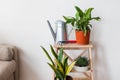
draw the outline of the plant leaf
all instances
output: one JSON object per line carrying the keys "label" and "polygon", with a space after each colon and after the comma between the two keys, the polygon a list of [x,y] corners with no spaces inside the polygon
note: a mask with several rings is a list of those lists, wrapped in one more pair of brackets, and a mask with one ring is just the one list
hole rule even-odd
{"label": "plant leaf", "polygon": [[55,68],[55,66],[49,63],[48,64],[54,72],[55,73],[57,78],[62,78],[62,76],[60,72]]}
{"label": "plant leaf", "polygon": [[79,12],[76,12],[75,17],[76,15],[76,20],[80,19],[79,18]]}
{"label": "plant leaf", "polygon": [[80,17],[83,17],[83,11],[77,6],[75,6],[75,8],[79,14]]}
{"label": "plant leaf", "polygon": [[66,21],[66,23],[74,23],[72,22],[76,19],[74,17],[68,16],[69,17],[64,16],[63,17]]}
{"label": "plant leaf", "polygon": [[60,72],[62,71],[58,69],[60,68],[55,69],[58,71],[61,79],[66,76],[63,74],[65,73]]}
{"label": "plant leaf", "polygon": [[68,57],[65,57],[64,62],[63,60],[64,71],[66,70],[66,66],[68,66],[68,62],[67,64],[68,60]]}
{"label": "plant leaf", "polygon": [[68,75],[72,69],[76,62],[77,61],[73,61],[67,68],[66,73],[66,75]]}
{"label": "plant leaf", "polygon": [[57,67],[58,67],[60,71],[64,74],[63,66],[61,62],[60,62],[56,59],[55,59]]}
{"label": "plant leaf", "polygon": [[55,52],[51,44],[50,47],[51,51],[53,55],[57,60],[58,56],[56,52]]}
{"label": "plant leaf", "polygon": [[86,36],[87,32],[86,27],[82,28],[84,29],[84,36]]}
{"label": "plant leaf", "polygon": [[102,18],[98,17],[92,17],[91,20],[93,20],[93,19],[98,21]]}
{"label": "plant leaf", "polygon": [[85,14],[87,19],[90,19],[91,17],[91,13],[94,8],[90,8],[86,10]]}
{"label": "plant leaf", "polygon": [[47,57],[52,63],[54,65],[55,65],[54,62],[50,56],[45,48],[41,46],[41,47],[45,53]]}
{"label": "plant leaf", "polygon": [[60,48],[60,51],[58,57],[58,61],[61,62],[62,62],[63,54],[63,48]]}

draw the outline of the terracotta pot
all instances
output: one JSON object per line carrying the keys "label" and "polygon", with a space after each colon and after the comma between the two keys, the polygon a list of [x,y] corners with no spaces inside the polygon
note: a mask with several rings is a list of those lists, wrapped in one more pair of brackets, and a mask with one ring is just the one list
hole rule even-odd
{"label": "terracotta pot", "polygon": [[76,40],[78,44],[83,44],[81,45],[89,44],[90,35],[90,31],[89,30],[86,34],[86,36],[85,36],[83,31],[77,31],[76,29],[75,33],[76,31]]}

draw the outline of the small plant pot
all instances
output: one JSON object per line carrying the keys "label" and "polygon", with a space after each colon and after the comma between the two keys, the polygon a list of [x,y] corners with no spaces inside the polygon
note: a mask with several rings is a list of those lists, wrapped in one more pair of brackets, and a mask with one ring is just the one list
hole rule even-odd
{"label": "small plant pot", "polygon": [[[65,79],[64,77],[64,80],[73,80],[73,78],[71,76],[67,75]],[[58,79],[54,78],[54,80],[60,80],[62,79]]]}
{"label": "small plant pot", "polygon": [[75,34],[76,32],[76,38],[77,44],[81,44],[84,45],[89,44],[90,36],[90,31],[87,32],[85,36],[83,31],[77,31],[76,29]]}
{"label": "small plant pot", "polygon": [[84,67],[74,66],[74,70],[80,72],[85,72],[89,70],[89,66]]}

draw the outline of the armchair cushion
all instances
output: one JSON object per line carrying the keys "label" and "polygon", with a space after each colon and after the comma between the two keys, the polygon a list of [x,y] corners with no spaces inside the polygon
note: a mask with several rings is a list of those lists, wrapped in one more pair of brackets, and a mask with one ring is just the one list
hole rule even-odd
{"label": "armchair cushion", "polygon": [[13,56],[13,51],[10,51],[12,50],[8,47],[4,46],[1,45],[0,48],[0,60],[4,61],[8,61],[12,60]]}
{"label": "armchair cushion", "polygon": [[13,72],[15,72],[16,68],[16,62],[13,60],[9,61],[0,61],[0,80],[8,80],[9,77],[12,76]]}

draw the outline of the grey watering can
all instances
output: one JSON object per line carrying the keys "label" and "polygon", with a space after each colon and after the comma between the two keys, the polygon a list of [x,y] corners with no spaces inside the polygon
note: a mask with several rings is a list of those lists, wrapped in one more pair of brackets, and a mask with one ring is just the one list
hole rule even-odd
{"label": "grey watering can", "polygon": [[68,40],[68,36],[70,35],[67,34],[67,30],[66,23],[65,22],[61,20],[57,20],[55,23],[56,31],[54,31],[49,21],[47,19],[47,22],[49,26],[51,32],[54,40],[56,43],[64,41],[67,41]]}

